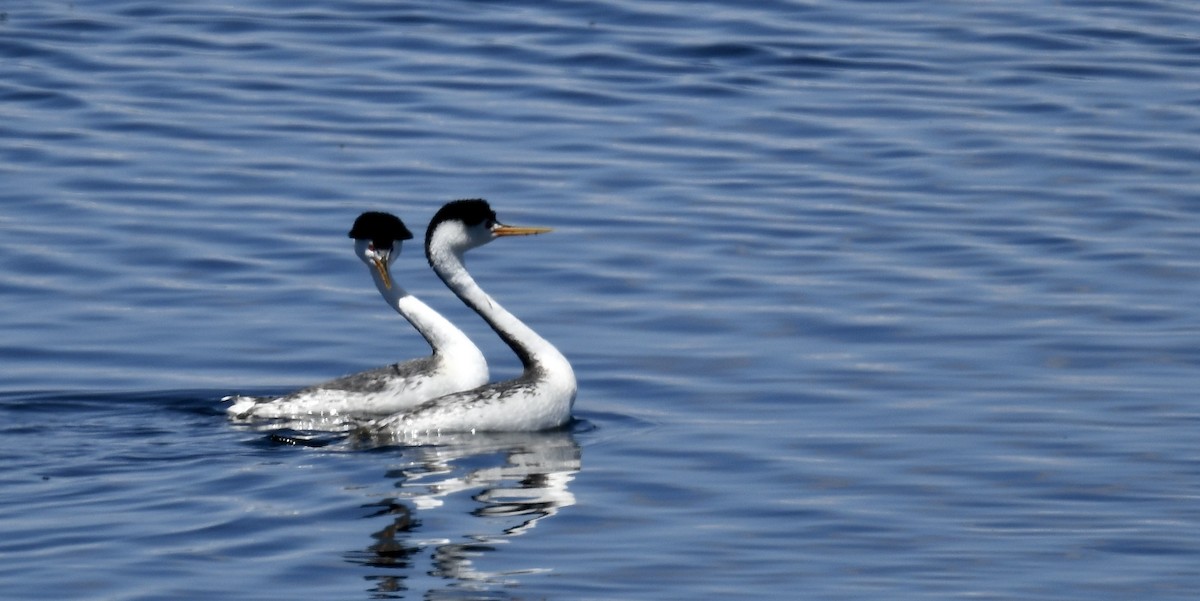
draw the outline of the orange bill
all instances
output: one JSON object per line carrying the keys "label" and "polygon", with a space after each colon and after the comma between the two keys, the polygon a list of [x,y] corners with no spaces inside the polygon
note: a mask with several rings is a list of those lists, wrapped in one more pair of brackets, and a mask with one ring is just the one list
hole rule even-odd
{"label": "orange bill", "polygon": [[494,236],[519,236],[540,234],[544,233],[551,232],[552,228],[542,227],[527,227],[513,226],[497,224],[492,230]]}
{"label": "orange bill", "polygon": [[377,257],[373,258],[373,262],[383,281],[386,288],[389,289],[392,287],[391,281],[387,265],[383,259]]}

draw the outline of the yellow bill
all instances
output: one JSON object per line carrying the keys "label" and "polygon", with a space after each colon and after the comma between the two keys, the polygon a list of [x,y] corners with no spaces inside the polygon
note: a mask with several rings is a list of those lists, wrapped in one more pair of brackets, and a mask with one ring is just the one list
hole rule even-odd
{"label": "yellow bill", "polygon": [[494,236],[519,236],[540,234],[553,231],[552,228],[544,227],[527,227],[513,226],[497,224],[492,230]]}
{"label": "yellow bill", "polygon": [[392,286],[388,269],[388,267],[384,259],[377,257],[373,258],[373,262],[383,281],[386,289],[390,289]]}

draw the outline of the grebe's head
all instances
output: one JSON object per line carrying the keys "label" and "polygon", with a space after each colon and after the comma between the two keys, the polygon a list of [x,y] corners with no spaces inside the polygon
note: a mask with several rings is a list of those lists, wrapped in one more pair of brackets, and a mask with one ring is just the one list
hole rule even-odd
{"label": "grebe's head", "polygon": [[399,218],[389,213],[372,211],[362,213],[355,221],[348,235],[355,240],[355,253],[366,264],[376,270],[386,288],[390,289],[392,285],[390,270],[391,264],[400,253],[402,241],[412,239],[413,235]]}
{"label": "grebe's head", "polygon": [[522,227],[506,225],[499,222],[495,212],[484,199],[465,199],[450,202],[441,207],[431,220],[426,232],[425,246],[427,256],[432,258],[434,250],[448,249],[458,254],[485,244],[499,237],[533,235],[553,231],[549,228],[541,227]]}

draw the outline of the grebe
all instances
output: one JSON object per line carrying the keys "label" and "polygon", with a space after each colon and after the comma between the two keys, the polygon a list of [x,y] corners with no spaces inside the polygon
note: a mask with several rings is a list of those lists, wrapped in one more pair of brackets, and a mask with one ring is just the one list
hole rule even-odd
{"label": "grebe", "polygon": [[400,219],[393,215],[381,212],[366,212],[358,217],[348,235],[355,240],[355,253],[368,267],[377,288],[388,304],[412,324],[432,348],[432,355],[358,373],[306,388],[278,398],[226,397],[235,402],[226,410],[230,416],[241,419],[264,418],[304,418],[328,416],[381,416],[417,406],[424,402],[450,393],[474,388],[488,382],[489,372],[484,356],[465,334],[441,315],[403,289],[391,275],[390,265],[400,254],[401,242],[414,237]]}
{"label": "grebe", "polygon": [[500,237],[548,233],[549,228],[517,227],[501,224],[487,202],[479,199],[453,201],[442,207],[431,220],[426,233],[425,246],[428,261],[436,273],[455,294],[482,317],[520,359],[524,370],[519,377],[430,400],[417,407],[367,423],[361,431],[367,437],[400,438],[443,432],[510,431],[537,431],[559,427],[569,422],[577,388],[575,375],[569,362],[556,348],[502,307],[482,290],[465,268],[463,258],[465,252]]}

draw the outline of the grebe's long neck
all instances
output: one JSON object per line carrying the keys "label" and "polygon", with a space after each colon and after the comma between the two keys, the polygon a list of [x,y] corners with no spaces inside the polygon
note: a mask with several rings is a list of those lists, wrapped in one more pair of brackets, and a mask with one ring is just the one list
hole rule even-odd
{"label": "grebe's long neck", "polygon": [[465,268],[461,254],[449,248],[434,246],[427,249],[429,262],[434,270],[447,286],[466,304],[479,314],[519,358],[526,373],[535,372],[568,375],[573,380],[573,372],[568,361],[556,348],[485,293]]}
{"label": "grebe's long neck", "polygon": [[390,288],[376,269],[369,268],[377,288],[388,304],[402,316],[418,331],[431,347],[434,354],[452,358],[455,361],[472,361],[485,362],[482,353],[468,337],[448,320],[416,297],[410,294],[394,280],[390,281]]}

